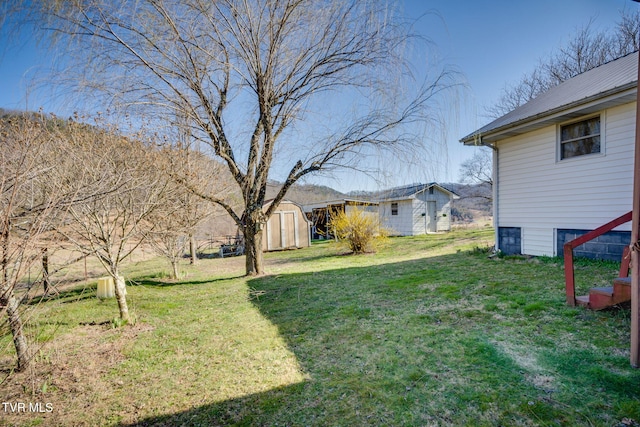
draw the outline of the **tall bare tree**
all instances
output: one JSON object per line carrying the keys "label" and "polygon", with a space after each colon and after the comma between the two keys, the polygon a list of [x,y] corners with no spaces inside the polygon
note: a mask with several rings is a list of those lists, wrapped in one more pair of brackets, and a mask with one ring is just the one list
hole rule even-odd
{"label": "tall bare tree", "polygon": [[595,31],[593,27],[593,20],[578,30],[568,43],[546,58],[539,60],[538,65],[529,73],[523,76],[515,85],[505,88],[498,101],[486,110],[489,116],[495,118],[499,117],[520,106],[544,92],[570,78],[617,58],[638,50],[639,46],[640,26],[640,10],[621,10],[619,21],[615,28],[603,31]]}
{"label": "tall bare tree", "polygon": [[[346,165],[356,165],[372,146],[378,152],[418,143],[405,125],[429,117],[429,103],[443,90],[453,86],[452,74],[436,70],[435,75],[420,84],[411,79],[405,53],[412,38],[407,27],[387,1],[331,0],[142,0],[134,2],[115,2],[103,0],[49,0],[37,2],[25,2],[60,42],[57,47],[77,47],[73,75],[75,85],[80,77],[92,90],[100,90],[112,100],[167,117],[181,116],[187,119],[193,136],[209,145],[217,156],[225,162],[242,195],[243,203],[241,212],[221,198],[213,200],[227,211],[243,231],[246,247],[246,272],[250,275],[263,273],[262,230],[267,219],[277,207],[291,185],[305,175]],[[263,211],[267,182],[275,164],[282,173],[283,184],[267,210]],[[412,86],[406,92],[399,89],[409,80]]]}

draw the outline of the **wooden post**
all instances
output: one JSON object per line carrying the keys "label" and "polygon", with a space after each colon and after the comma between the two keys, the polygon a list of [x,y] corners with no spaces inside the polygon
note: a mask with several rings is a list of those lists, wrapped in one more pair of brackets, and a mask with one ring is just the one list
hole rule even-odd
{"label": "wooden post", "polygon": [[190,233],[192,234],[189,234],[189,245],[190,259],[190,263],[191,265],[195,265],[197,261],[197,246],[194,233]]}
{"label": "wooden post", "polygon": [[[635,141],[635,148],[633,188],[633,203],[631,243],[632,244],[631,259],[632,266],[631,285],[631,342],[630,361],[632,366],[637,368],[640,367],[640,275],[639,254],[640,210],[640,90],[637,90],[636,128]],[[640,81],[640,53],[639,56],[638,69],[639,83]]]}
{"label": "wooden post", "polygon": [[566,301],[567,305],[572,306],[576,306],[575,289],[575,280],[573,260],[573,249],[570,244],[564,244],[564,255],[565,277],[565,283]]}
{"label": "wooden post", "polygon": [[50,286],[49,265],[48,248],[42,248],[42,263],[43,277],[44,295],[48,294]]}

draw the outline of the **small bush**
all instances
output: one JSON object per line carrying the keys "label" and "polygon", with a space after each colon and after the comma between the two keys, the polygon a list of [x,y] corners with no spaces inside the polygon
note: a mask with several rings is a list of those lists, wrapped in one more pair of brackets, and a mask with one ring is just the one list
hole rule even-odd
{"label": "small bush", "polygon": [[375,252],[380,243],[385,239],[388,233],[380,226],[378,215],[354,208],[347,213],[341,212],[334,216],[330,224],[336,238],[339,242],[345,245],[354,253],[358,254],[370,252]]}

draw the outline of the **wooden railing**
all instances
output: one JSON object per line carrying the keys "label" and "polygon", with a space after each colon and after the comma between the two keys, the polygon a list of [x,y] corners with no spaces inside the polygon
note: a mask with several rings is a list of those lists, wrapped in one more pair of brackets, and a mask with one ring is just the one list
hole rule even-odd
{"label": "wooden railing", "polygon": [[[574,267],[573,262],[573,249],[604,234],[625,223],[631,221],[632,217],[631,211],[579,237],[564,244],[565,285],[566,289],[566,296],[567,304],[571,306],[576,306]],[[628,248],[625,248],[620,270],[620,277],[627,277],[629,265]]]}

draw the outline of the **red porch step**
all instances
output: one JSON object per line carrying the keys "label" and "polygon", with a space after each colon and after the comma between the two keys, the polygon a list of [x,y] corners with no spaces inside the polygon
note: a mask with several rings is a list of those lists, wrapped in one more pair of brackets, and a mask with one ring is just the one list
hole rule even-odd
{"label": "red porch step", "polygon": [[595,287],[590,289],[589,295],[576,297],[576,302],[578,305],[585,306],[593,310],[599,310],[631,300],[631,281],[629,277],[622,277],[614,280],[612,287]]}

